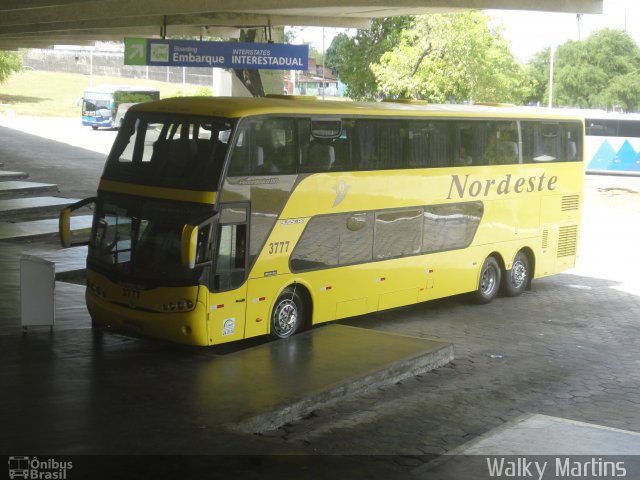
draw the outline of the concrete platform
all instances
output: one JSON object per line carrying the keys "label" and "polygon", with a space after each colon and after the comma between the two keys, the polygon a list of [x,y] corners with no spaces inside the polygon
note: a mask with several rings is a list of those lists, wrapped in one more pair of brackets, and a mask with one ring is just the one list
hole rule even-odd
{"label": "concrete platform", "polygon": [[[38,220],[12,223],[8,222],[0,222],[0,240],[20,239],[20,240],[37,238],[58,235],[59,222],[56,217],[51,219]],[[89,215],[83,215],[81,216],[71,217],[71,227],[72,233],[81,234],[87,233],[91,228],[93,216]]]}
{"label": "concrete platform", "polygon": [[10,181],[0,181],[0,198],[4,198],[21,195],[26,195],[48,193],[54,193],[58,191],[58,186],[55,184],[15,180]]}
{"label": "concrete platform", "polygon": [[[532,471],[536,470],[535,461],[542,470],[546,461],[546,470],[541,478],[559,478],[557,468],[566,472],[566,466],[583,469],[579,478],[613,478],[619,476],[630,478],[640,478],[640,433],[611,428],[593,424],[539,414],[523,415],[459,447],[416,470],[417,477],[426,479],[455,480],[462,478],[473,480],[482,480],[491,478],[487,461],[494,467],[498,466],[493,459],[503,459],[521,467],[528,461]],[[604,468],[603,462],[623,462],[626,475],[606,475],[584,472],[585,461],[589,468]],[[526,477],[521,469],[517,479]],[[571,477],[577,477],[575,469]],[[590,462],[595,459],[595,465]]]}
{"label": "concrete platform", "polygon": [[531,414],[512,421],[476,439],[457,450],[456,454],[475,455],[577,455],[640,455],[640,433],[633,432],[597,425],[544,415]]}
{"label": "concrete platform", "polygon": [[318,406],[332,403],[349,394],[361,392],[436,368],[453,360],[452,346],[445,342],[338,325],[328,325],[280,342],[238,344],[232,353],[221,355],[219,349],[182,347],[162,342],[87,329],[61,330],[36,329],[23,336],[0,336],[0,348],[4,353],[0,372],[7,395],[0,396],[0,423],[4,428],[0,439],[0,451],[45,452],[49,454],[108,453],[185,453],[196,454],[253,453],[245,446],[253,436],[240,433],[261,431],[305,415]]}
{"label": "concrete platform", "polygon": [[[28,174],[26,172],[12,171],[8,171],[0,170],[0,181],[9,180],[28,178]],[[0,167],[2,166],[0,163]]]}
{"label": "concrete platform", "polygon": [[19,217],[23,218],[29,216],[43,215],[41,216],[51,215],[56,216],[63,207],[70,205],[80,200],[74,199],[46,196],[41,197],[8,199],[0,199],[0,220],[2,220]]}
{"label": "concrete platform", "polygon": [[[273,342],[243,353],[246,358],[238,362],[248,367],[242,369],[242,374],[234,380],[236,389],[245,390],[244,382],[251,384],[254,392],[251,396],[254,405],[259,398],[261,406],[244,412],[233,428],[244,432],[257,433],[277,428],[286,423],[301,418],[320,406],[326,406],[336,402],[345,396],[397,382],[409,377],[424,373],[449,363],[454,358],[452,344],[438,340],[406,336],[377,331],[339,325],[330,325],[281,342]],[[274,362],[274,358],[281,358],[283,362]],[[254,365],[263,365],[257,371]],[[233,362],[237,363],[241,358],[234,358]]]}

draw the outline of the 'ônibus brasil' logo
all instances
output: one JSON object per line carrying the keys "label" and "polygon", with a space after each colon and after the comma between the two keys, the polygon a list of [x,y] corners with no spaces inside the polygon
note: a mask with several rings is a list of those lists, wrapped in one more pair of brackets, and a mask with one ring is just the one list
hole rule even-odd
{"label": "'\u00f4nibus brasil' logo", "polygon": [[487,197],[492,194],[503,195],[514,193],[541,192],[545,190],[551,191],[555,190],[557,181],[557,176],[552,176],[547,178],[543,172],[540,176],[520,177],[513,177],[512,174],[507,174],[500,179],[472,179],[468,173],[462,177],[458,175],[452,175],[447,199],[455,198],[482,197]]}
{"label": "'\u00f4nibus brasil' logo", "polygon": [[52,458],[42,459],[38,459],[38,457],[20,456],[10,456],[8,460],[9,478],[12,480],[17,478],[39,480],[67,480],[67,475],[69,470],[73,469],[73,462],[69,461],[60,461]]}

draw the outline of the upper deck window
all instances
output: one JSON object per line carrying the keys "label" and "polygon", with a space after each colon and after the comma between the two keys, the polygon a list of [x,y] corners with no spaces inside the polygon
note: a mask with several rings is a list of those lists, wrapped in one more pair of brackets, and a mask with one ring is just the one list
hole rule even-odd
{"label": "upper deck window", "polygon": [[300,148],[299,144],[298,119],[282,118],[262,119],[250,120],[243,124],[239,132],[232,154],[228,171],[228,176],[270,175],[295,174],[298,168]]}
{"label": "upper deck window", "polygon": [[151,185],[200,190],[217,190],[228,146],[228,142],[233,125],[228,121],[219,119],[137,114],[137,116],[128,115],[112,149],[105,170],[105,178]]}

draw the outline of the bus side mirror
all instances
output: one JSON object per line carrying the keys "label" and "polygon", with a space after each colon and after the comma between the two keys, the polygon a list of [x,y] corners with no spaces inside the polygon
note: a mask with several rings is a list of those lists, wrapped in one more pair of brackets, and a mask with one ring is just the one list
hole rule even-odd
{"label": "bus side mirror", "polygon": [[90,197],[64,208],[60,213],[59,218],[59,234],[61,246],[64,248],[68,248],[74,246],[88,245],[89,242],[88,237],[85,241],[73,242],[72,240],[71,225],[71,215],[73,211],[92,203],[96,203],[96,197]]}
{"label": "bus side mirror", "polygon": [[195,268],[197,249],[198,233],[199,229],[197,225],[188,225],[188,224],[183,227],[181,239],[181,262],[183,266],[191,269]]}

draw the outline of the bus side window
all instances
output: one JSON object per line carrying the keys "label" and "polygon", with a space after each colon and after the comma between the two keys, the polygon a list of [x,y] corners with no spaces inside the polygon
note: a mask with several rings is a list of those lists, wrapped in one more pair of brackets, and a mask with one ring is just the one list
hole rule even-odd
{"label": "bus side window", "polygon": [[474,161],[473,152],[474,154],[474,137],[473,126],[469,124],[456,125],[456,156],[454,162],[454,166],[468,166],[477,163],[477,158],[475,162]]}
{"label": "bus side window", "polygon": [[559,146],[560,141],[559,128],[559,124],[555,123],[539,123],[536,127],[535,143],[533,160],[537,162],[546,162],[559,161],[561,156],[561,150]]}
{"label": "bus side window", "polygon": [[227,174],[230,176],[241,176],[248,175],[250,171],[250,139],[251,135],[249,127],[244,127],[239,132],[236,138],[236,142],[234,146],[229,165]]}
{"label": "bus side window", "polygon": [[522,157],[524,163],[540,163],[560,161],[563,154],[560,146],[559,123],[547,123],[528,121],[521,122],[522,145]]}
{"label": "bus side window", "polygon": [[335,163],[335,156],[334,139],[326,139],[312,138],[309,144],[308,152],[307,165],[308,170],[312,172],[330,171]]}
{"label": "bus side window", "polygon": [[564,150],[565,156],[564,161],[582,161],[582,144],[581,140],[582,136],[582,126],[579,124],[572,124],[568,123],[562,126],[563,136],[565,139],[565,145]]}
{"label": "bus side window", "polygon": [[295,174],[300,155],[298,144],[297,119],[274,118],[272,119],[252,121],[244,125],[237,138],[237,142],[234,148],[229,168],[229,176],[252,175]]}
{"label": "bus side window", "polygon": [[491,134],[489,138],[489,144],[486,150],[486,157],[489,164],[493,165],[518,164],[520,156],[518,138],[518,128],[516,123],[506,122],[494,122],[490,127]]}
{"label": "bus side window", "polygon": [[426,123],[422,122],[408,122],[407,159],[406,158],[407,168],[422,168],[426,166],[428,156],[429,136],[429,131]]}
{"label": "bus side window", "polygon": [[384,122],[379,122],[378,135],[379,144],[378,145],[378,155],[379,161],[378,168],[383,169],[391,169],[404,168],[405,166],[403,151],[403,132],[404,122]]}
{"label": "bus side window", "polygon": [[452,155],[451,122],[445,121],[440,121],[432,123],[430,134],[429,157],[427,167],[445,167],[451,165]]}

